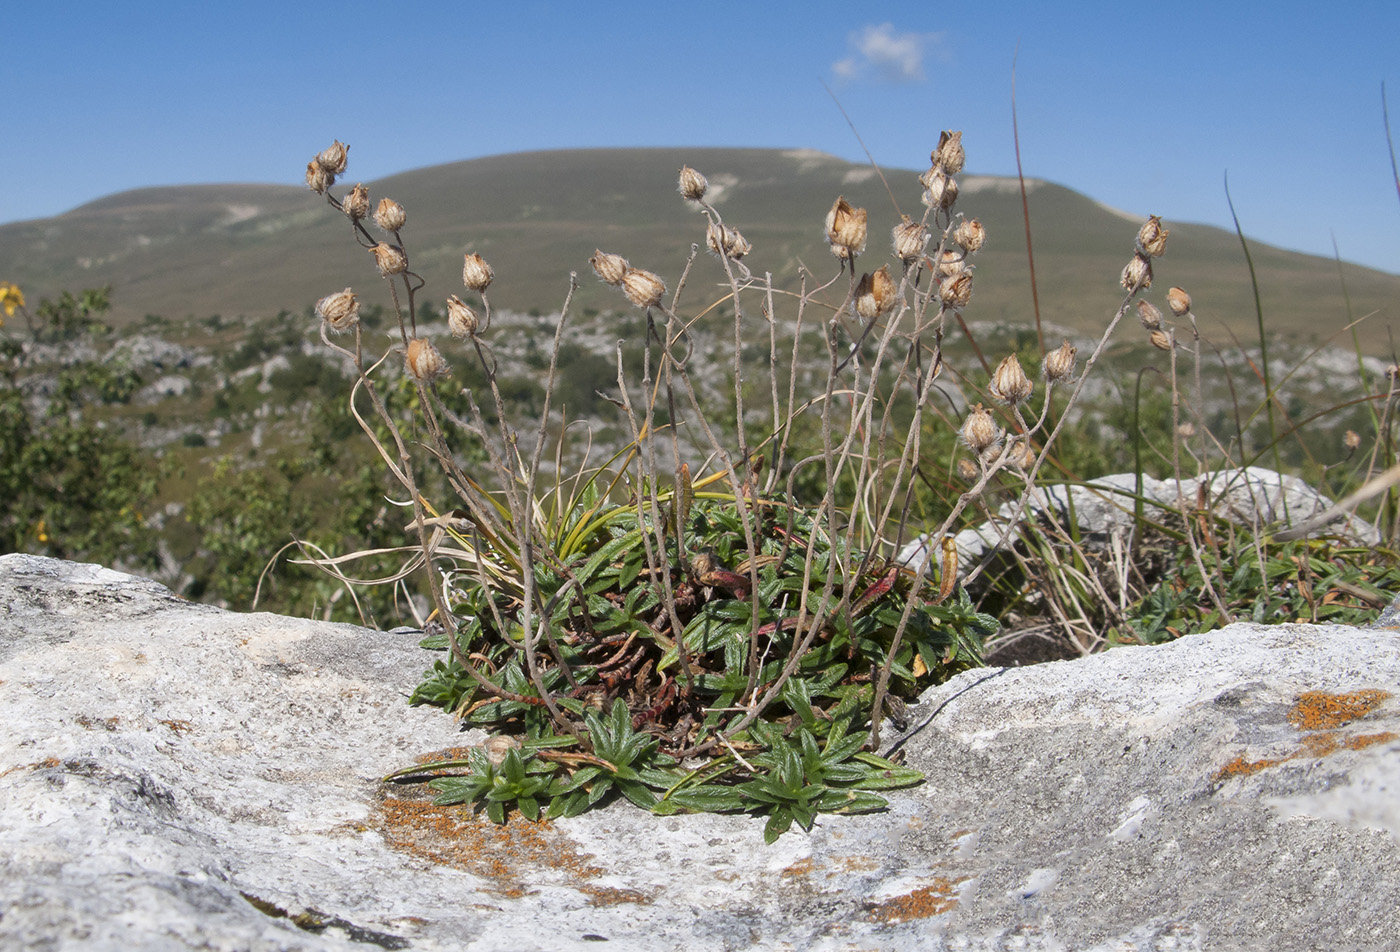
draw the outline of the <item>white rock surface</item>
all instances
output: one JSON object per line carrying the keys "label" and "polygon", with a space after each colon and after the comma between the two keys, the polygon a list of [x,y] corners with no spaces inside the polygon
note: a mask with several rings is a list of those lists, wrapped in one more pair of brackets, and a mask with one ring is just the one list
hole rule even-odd
{"label": "white rock surface", "polygon": [[930,780],[895,797],[884,815],[823,819],[765,848],[759,820],[746,817],[653,817],[624,804],[552,826],[515,823],[503,830],[454,810],[430,810],[377,778],[424,755],[468,741],[441,712],[407,707],[403,699],[429,658],[408,636],[264,615],[238,615],[182,601],[156,584],[100,568],[12,554],[0,562],[0,948],[109,950],[538,949],[1100,949],[1393,949],[1400,913],[1400,637],[1394,629],[1240,625],[1159,647],[1123,648],[1075,662],[970,672],[926,694],[896,745]]}

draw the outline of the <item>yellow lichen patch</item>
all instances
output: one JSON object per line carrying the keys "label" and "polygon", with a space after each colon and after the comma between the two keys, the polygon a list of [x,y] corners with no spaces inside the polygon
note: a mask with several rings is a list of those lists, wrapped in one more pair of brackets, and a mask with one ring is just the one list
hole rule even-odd
{"label": "yellow lichen patch", "polygon": [[784,877],[790,877],[807,876],[814,870],[814,861],[809,857],[798,860],[784,869],[781,875]]}
{"label": "yellow lichen patch", "polygon": [[607,906],[631,903],[639,905],[649,905],[652,901],[651,897],[637,890],[597,886],[585,884],[577,887],[579,891],[590,897],[589,904],[595,906]]}
{"label": "yellow lichen patch", "polygon": [[957,899],[953,894],[956,888],[965,879],[951,880],[939,876],[930,884],[868,907],[869,918],[875,922],[895,923],[932,917],[950,911],[957,903]]}
{"label": "yellow lichen patch", "polygon": [[1343,694],[1334,694],[1318,691],[1305,692],[1298,697],[1288,716],[1289,722],[1300,731],[1330,730],[1343,726],[1368,714],[1384,700],[1392,696],[1388,691],[1369,689]]}
{"label": "yellow lichen patch", "polygon": [[1389,731],[1372,734],[1355,736],[1347,739],[1344,744],[1348,749],[1357,750],[1379,743],[1384,743],[1400,739],[1400,735]]}
{"label": "yellow lichen patch", "polygon": [[392,848],[433,863],[455,867],[496,882],[501,895],[514,898],[525,894],[525,882],[538,878],[537,870],[548,869],[581,881],[597,877],[603,870],[586,862],[592,857],[581,853],[547,821],[532,822],[513,814],[505,825],[498,825],[464,807],[434,805],[427,790],[422,787],[403,794],[392,788],[382,793],[370,822]]}
{"label": "yellow lichen patch", "polygon": [[1274,766],[1287,760],[1296,755],[1284,758],[1264,759],[1256,761],[1248,761],[1243,756],[1238,756],[1218,770],[1213,778],[1214,782],[1218,782],[1236,777],[1247,776],[1263,769]]}

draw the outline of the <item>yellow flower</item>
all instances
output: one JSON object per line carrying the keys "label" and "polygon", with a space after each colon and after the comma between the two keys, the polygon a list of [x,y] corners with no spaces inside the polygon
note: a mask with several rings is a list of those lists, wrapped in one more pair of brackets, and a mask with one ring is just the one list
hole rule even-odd
{"label": "yellow flower", "polygon": [[16,309],[25,306],[24,296],[20,288],[11,282],[0,282],[0,305],[3,309],[6,317],[13,316]]}

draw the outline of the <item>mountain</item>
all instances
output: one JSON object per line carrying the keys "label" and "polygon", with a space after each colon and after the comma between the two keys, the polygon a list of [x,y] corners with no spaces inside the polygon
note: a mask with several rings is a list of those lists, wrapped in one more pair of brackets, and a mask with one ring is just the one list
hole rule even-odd
{"label": "mountain", "polygon": [[[390,196],[408,209],[403,235],[412,265],[427,281],[426,300],[440,305],[447,295],[460,292],[462,252],[479,251],[496,269],[490,296],[496,307],[547,312],[560,308],[570,269],[579,272],[578,307],[605,310],[626,306],[619,294],[595,280],[586,261],[595,248],[617,253],[674,283],[693,242],[704,242],[703,220],[676,193],[676,172],[685,163],[707,174],[718,209],[755,247],[746,263],[794,288],[799,261],[823,282],[836,272],[823,241],[823,218],[838,194],[870,210],[870,241],[862,270],[889,261],[887,233],[900,217],[875,170],[809,150],[676,148],[553,151],[503,155],[414,170],[369,183],[372,203]],[[148,188],[110,196],[52,218],[0,226],[0,278],[18,283],[32,302],[66,289],[112,285],[115,308],[109,316],[119,325],[152,313],[172,318],[221,314],[227,319],[302,310],[321,296],[351,285],[369,302],[390,303],[367,253],[354,245],[346,219],[305,187],[244,184]],[[1103,325],[1121,298],[1116,283],[1140,221],[1052,183],[1027,182],[1042,320],[1086,332]],[[1319,342],[1345,328],[1348,295],[1352,317],[1371,315],[1358,329],[1370,352],[1388,352],[1389,322],[1400,316],[1400,276],[1253,243],[1251,247],[1269,332]],[[1152,296],[1175,284],[1190,290],[1206,337],[1257,334],[1249,272],[1237,236],[1213,227],[1173,222],[1170,209],[1156,209],[1172,232]],[[1033,320],[1020,193],[1015,179],[964,175],[957,210],[986,224],[990,241],[977,257],[977,287],[967,319],[1030,324]],[[718,263],[703,254],[691,274],[688,300],[695,310],[719,295],[711,289],[721,275]],[[917,171],[890,169],[884,173],[903,213],[921,214]],[[349,172],[333,190],[339,196],[355,183],[353,148]],[[288,181],[298,180],[305,157],[288,157]]]}

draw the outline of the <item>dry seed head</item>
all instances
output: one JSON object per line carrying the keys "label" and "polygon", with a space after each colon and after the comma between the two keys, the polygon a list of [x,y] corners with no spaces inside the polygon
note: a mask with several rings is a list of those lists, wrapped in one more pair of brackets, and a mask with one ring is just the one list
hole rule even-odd
{"label": "dry seed head", "polygon": [[318,194],[324,194],[334,183],[334,176],[326,171],[314,158],[307,166],[305,178],[307,186]]}
{"label": "dry seed head", "polygon": [[1036,452],[1027,442],[1021,441],[1010,447],[1009,462],[1020,470],[1027,471],[1033,467],[1037,458]]}
{"label": "dry seed head", "polygon": [[937,267],[938,274],[942,277],[954,277],[968,270],[965,252],[949,249],[945,249],[940,255]]}
{"label": "dry seed head", "polygon": [[386,277],[405,272],[407,268],[407,260],[402,250],[397,246],[381,242],[370,248],[375,257],[377,265],[381,274]]}
{"label": "dry seed head", "polygon": [[1348,452],[1353,452],[1361,446],[1361,436],[1356,432],[1349,429],[1344,433],[1343,443]]}
{"label": "dry seed head", "polygon": [[367,187],[361,183],[356,185],[345,197],[342,203],[342,208],[346,215],[353,221],[357,221],[366,217],[369,213],[369,195]]}
{"label": "dry seed head", "polygon": [[956,275],[946,279],[939,285],[939,292],[940,300],[944,307],[954,309],[960,309],[966,306],[970,300],[972,292],[972,272],[965,268]]}
{"label": "dry seed head", "polygon": [[1141,254],[1135,254],[1123,271],[1120,280],[1120,285],[1131,294],[1151,287],[1152,280],[1152,273],[1150,261]]}
{"label": "dry seed head", "polygon": [[957,461],[957,474],[964,482],[975,482],[979,474],[979,470],[974,462],[964,456]]}
{"label": "dry seed head", "polygon": [[1195,428],[1193,423],[1187,421],[1180,424],[1177,428],[1177,435],[1183,439],[1189,439],[1195,435]]}
{"label": "dry seed head", "polygon": [[962,247],[967,254],[975,254],[980,250],[986,240],[986,228],[976,219],[966,220],[965,218],[954,231],[952,237],[955,243]]}
{"label": "dry seed head", "polygon": [[1016,406],[1029,398],[1033,389],[1033,385],[1025,373],[1016,355],[1013,354],[1003,359],[994,372],[989,385],[989,393],[995,399],[1010,406]]}
{"label": "dry seed head", "polygon": [[480,293],[484,293],[494,278],[493,268],[477,253],[469,253],[464,256],[463,279],[464,285],[469,289]]}
{"label": "dry seed head", "polygon": [[1190,312],[1192,304],[1190,295],[1179,287],[1171,287],[1167,294],[1168,307],[1176,317],[1183,317]]}
{"label": "dry seed head", "polygon": [[834,256],[843,259],[848,259],[862,253],[865,247],[867,234],[867,211],[863,208],[858,209],[851,206],[842,196],[836,200],[826,218],[826,236]]}
{"label": "dry seed head", "polygon": [[961,143],[962,131],[941,131],[938,147],[930,154],[931,162],[935,168],[940,168],[952,176],[962,171],[965,163],[965,152]]}
{"label": "dry seed head", "polygon": [[970,410],[960,432],[963,442],[976,453],[981,454],[989,448],[995,446],[1001,438],[1001,430],[997,425],[991,413],[984,409],[983,405],[979,403]]}
{"label": "dry seed head", "polygon": [[588,260],[598,277],[608,284],[614,286],[621,285],[626,272],[630,266],[627,260],[620,255],[605,253],[599,249],[595,249],[595,254]]}
{"label": "dry seed head", "polygon": [[1153,330],[1149,337],[1149,341],[1154,348],[1165,351],[1169,351],[1173,349],[1173,344],[1172,339],[1169,334],[1161,330]]}
{"label": "dry seed head", "polygon": [[1160,257],[1164,252],[1169,231],[1162,227],[1160,216],[1151,216],[1147,222],[1142,225],[1137,237],[1138,245],[1143,254],[1153,257]]}
{"label": "dry seed head", "polygon": [[447,301],[448,327],[453,336],[459,339],[467,339],[475,336],[479,326],[479,320],[476,314],[468,305],[455,295],[451,295]]}
{"label": "dry seed head", "polygon": [[314,308],[316,313],[335,333],[343,333],[353,328],[359,319],[359,307],[356,296],[349,287],[342,291],[327,296],[319,300]]}
{"label": "dry seed head", "polygon": [[688,201],[697,202],[701,201],[706,193],[708,186],[705,176],[689,166],[683,166],[679,174],[679,180],[678,187],[681,195]]}
{"label": "dry seed head", "polygon": [[1060,347],[1046,355],[1041,368],[1048,382],[1055,383],[1072,379],[1075,370],[1077,350],[1066,338]]}
{"label": "dry seed head", "polygon": [[871,320],[892,310],[897,302],[896,287],[890,275],[888,266],[882,266],[875,274],[863,274],[856,289],[855,310],[862,319]]}
{"label": "dry seed head", "polygon": [[652,307],[660,304],[666,289],[663,281],[655,274],[635,268],[628,268],[622,280],[622,289],[630,301],[637,307]]}
{"label": "dry seed head", "polygon": [[904,215],[901,223],[895,226],[892,232],[893,248],[897,256],[907,264],[921,256],[931,237],[926,227]]}
{"label": "dry seed head", "polygon": [[1139,300],[1137,304],[1138,319],[1143,328],[1149,331],[1154,331],[1160,329],[1162,325],[1162,314],[1156,306],[1145,300]]}
{"label": "dry seed head", "polygon": [[406,213],[402,205],[388,198],[382,198],[378,204],[374,216],[375,221],[379,228],[388,233],[398,232],[404,225],[406,220]]}
{"label": "dry seed head", "polygon": [[494,735],[486,740],[481,746],[489,763],[494,767],[501,766],[509,752],[513,749],[519,749],[521,745],[516,738],[506,735]]}
{"label": "dry seed head", "polygon": [[751,245],[746,241],[738,230],[711,221],[707,229],[707,245],[710,251],[718,255],[737,260],[741,259],[752,250]]}
{"label": "dry seed head", "polygon": [[406,353],[405,368],[408,374],[422,382],[426,382],[449,373],[449,367],[440,353],[432,343],[422,338],[414,338],[409,341]]}
{"label": "dry seed head", "polygon": [[956,180],[939,168],[933,168],[920,177],[925,187],[922,199],[924,205],[931,208],[944,209],[949,209],[955,204],[958,194],[958,188]]}
{"label": "dry seed head", "polygon": [[332,175],[339,175],[344,173],[347,166],[348,146],[335,139],[332,146],[327,148],[318,154],[315,161],[320,166],[328,173]]}

